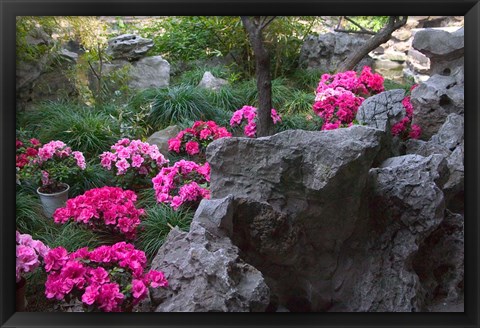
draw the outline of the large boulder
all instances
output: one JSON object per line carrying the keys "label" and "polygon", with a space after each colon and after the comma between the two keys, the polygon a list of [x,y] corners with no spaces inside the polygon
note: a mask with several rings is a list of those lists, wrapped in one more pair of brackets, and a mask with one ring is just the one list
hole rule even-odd
{"label": "large boulder", "polygon": [[151,39],[143,38],[137,35],[131,34],[124,34],[108,40],[108,46],[106,50],[107,55],[111,56],[113,60],[114,59],[122,59],[131,61],[139,59],[145,57],[145,56],[149,49],[153,47],[153,42]]}
{"label": "large boulder", "polygon": [[[351,53],[364,44],[369,37],[358,35],[352,35],[344,33],[331,32],[317,36],[308,36],[302,46],[300,54],[300,62],[303,67],[318,69],[324,72],[334,72],[340,63],[344,61]],[[367,55],[355,68],[362,70],[361,69],[364,65],[371,66],[373,65],[373,59]]]}
{"label": "large boulder", "polygon": [[[152,56],[143,58],[133,62],[120,59],[114,60],[109,63],[102,63],[102,68],[103,86],[112,92],[119,90],[123,87],[125,83],[131,88],[137,90],[142,90],[150,88],[156,88],[167,87],[170,82],[170,64],[160,56]],[[98,88],[98,80],[94,73],[89,70],[89,88],[95,92]],[[100,70],[98,61],[92,65],[96,71]]]}
{"label": "large boulder", "polygon": [[332,277],[336,270],[343,243],[351,237],[358,220],[366,215],[364,191],[367,183],[369,169],[379,150],[382,131],[362,126],[356,126],[330,131],[310,132],[297,130],[283,132],[273,136],[255,139],[243,138],[230,138],[215,140],[207,149],[207,159],[211,166],[211,189],[213,198],[220,198],[232,194],[238,200],[234,209],[232,241],[242,250],[242,257],[262,272],[272,292],[272,307],[282,306],[292,311],[326,311],[330,308],[333,290]]}
{"label": "large boulder", "polygon": [[152,268],[163,271],[169,283],[168,288],[151,290],[151,301],[157,305],[155,312],[264,312],[270,302],[270,291],[264,280],[262,273],[241,259],[239,248],[233,244],[226,234],[231,223],[233,211],[232,196],[216,200],[203,200],[196,213],[188,233],[173,229],[168,235],[165,242],[152,262]]}
{"label": "large boulder", "polygon": [[140,90],[151,88],[157,88],[166,87],[169,85],[170,75],[170,64],[160,56],[144,57],[133,64],[129,72],[129,79],[128,86],[133,89]]}

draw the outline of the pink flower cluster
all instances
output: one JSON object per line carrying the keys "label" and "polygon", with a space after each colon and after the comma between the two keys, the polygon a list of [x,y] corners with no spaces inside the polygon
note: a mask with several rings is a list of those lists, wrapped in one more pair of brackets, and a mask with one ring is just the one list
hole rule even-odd
{"label": "pink flower cluster", "polygon": [[135,249],[133,245],[122,241],[111,246],[101,246],[90,251],[85,247],[69,254],[65,248],[59,247],[50,250],[45,258],[45,268],[48,274],[45,286],[45,294],[47,298],[61,300],[70,294],[83,302],[86,307],[98,309],[105,312],[119,312],[138,303],[148,295],[148,288],[168,287],[168,283],[162,272],[153,270],[145,271],[147,260],[144,251]]}
{"label": "pink flower cluster", "polygon": [[38,155],[39,159],[38,159],[37,163],[40,164],[56,157],[61,159],[62,158],[66,158],[72,156],[75,158],[77,166],[83,170],[86,168],[85,159],[82,152],[76,151],[72,152],[71,148],[67,146],[64,142],[57,140],[55,141],[51,141],[41,147],[38,151]]}
{"label": "pink flower cluster", "polygon": [[136,174],[146,176],[153,172],[154,168],[163,166],[165,164],[169,162],[159,151],[158,147],[139,140],[131,140],[127,138],[123,138],[112,146],[111,145],[112,152],[105,151],[100,155],[102,167],[112,171],[112,164],[114,164],[113,169],[116,173],[116,175],[123,175],[132,170]]}
{"label": "pink flower cluster", "polygon": [[168,204],[176,210],[184,203],[194,204],[205,198],[210,198],[210,192],[207,188],[206,184],[210,181],[210,167],[207,161],[203,166],[191,161],[181,160],[170,167],[166,167],[162,168],[159,174],[152,180],[155,191],[157,202]]}
{"label": "pink flower cluster", "polygon": [[[245,119],[247,123],[244,127],[244,134],[249,137],[253,138],[256,134],[256,124],[255,120],[257,115],[257,108],[251,106],[245,105],[240,109],[234,112],[230,120],[230,125],[232,127],[241,125]],[[271,117],[274,124],[281,122],[281,118],[275,109],[271,108]]]}
{"label": "pink flower cluster", "polygon": [[224,127],[220,127],[213,121],[196,121],[191,128],[188,128],[179,132],[176,137],[168,140],[169,150],[178,153],[185,152],[189,155],[193,156],[205,152],[206,147],[214,140],[221,138],[229,137],[233,136]]}
{"label": "pink flower cluster", "polygon": [[[403,119],[392,126],[391,133],[395,136],[399,136],[402,140],[406,140],[410,138],[416,139],[420,138],[422,132],[421,127],[415,124],[412,124],[413,114],[413,106],[411,103],[409,94],[402,101],[402,105],[404,106],[406,115]],[[416,84],[411,87],[410,92],[417,86]]]}
{"label": "pink flower cluster", "polygon": [[32,239],[31,235],[25,234],[21,234],[16,230],[16,280],[17,284],[22,278],[22,274],[30,272],[38,268],[45,257],[50,250],[47,246],[44,245],[41,241]]}
{"label": "pink flower cluster", "polygon": [[364,100],[364,96],[369,96],[384,91],[383,83],[385,81],[381,75],[372,73],[370,67],[364,66],[359,77],[355,71],[342,72],[333,75],[327,74],[322,75],[321,79],[317,88],[315,102],[313,105],[314,112],[324,120],[322,130],[329,130],[352,125],[356,115],[358,108]]}
{"label": "pink flower cluster", "polygon": [[135,236],[136,229],[140,222],[140,216],[144,214],[144,210],[136,208],[134,203],[137,199],[137,195],[131,190],[124,190],[118,187],[107,187],[97,188],[87,190],[84,194],[68,200],[65,207],[57,209],[53,214],[54,222],[61,224],[68,222],[71,219],[76,222],[86,224],[94,229],[109,232],[113,234],[120,233],[124,235],[128,239],[133,239]]}

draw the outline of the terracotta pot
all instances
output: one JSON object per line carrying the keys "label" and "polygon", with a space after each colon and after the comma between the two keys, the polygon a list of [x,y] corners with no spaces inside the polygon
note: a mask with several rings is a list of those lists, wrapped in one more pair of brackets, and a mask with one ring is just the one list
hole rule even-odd
{"label": "terracotta pot", "polygon": [[16,283],[16,310],[17,312],[21,312],[25,311],[27,303],[25,295],[26,286],[26,282],[25,278],[22,277],[20,281]]}
{"label": "terracotta pot", "polygon": [[59,208],[64,207],[68,198],[69,184],[62,184],[67,188],[62,191],[54,193],[44,193],[40,191],[40,188],[37,189],[37,192],[40,198],[44,212],[47,217],[51,218],[56,209]]}

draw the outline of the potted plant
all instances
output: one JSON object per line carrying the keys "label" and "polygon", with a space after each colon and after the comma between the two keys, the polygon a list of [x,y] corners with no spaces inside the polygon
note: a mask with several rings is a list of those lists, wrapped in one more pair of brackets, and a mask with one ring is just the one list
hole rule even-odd
{"label": "potted plant", "polygon": [[51,141],[39,148],[37,154],[29,157],[28,163],[22,166],[19,173],[20,177],[20,181],[24,181],[28,184],[38,186],[37,191],[41,200],[45,215],[51,217],[56,209],[63,206],[68,198],[69,185],[65,182],[70,178],[86,168],[85,158],[81,152],[77,151],[72,151],[64,142],[56,140],[57,141]]}
{"label": "potted plant", "polygon": [[42,264],[44,258],[50,249],[41,242],[37,240],[33,240],[31,236],[27,234],[21,234],[16,230],[16,311],[25,311],[26,303],[25,293],[26,285],[26,281],[24,274],[32,272]]}

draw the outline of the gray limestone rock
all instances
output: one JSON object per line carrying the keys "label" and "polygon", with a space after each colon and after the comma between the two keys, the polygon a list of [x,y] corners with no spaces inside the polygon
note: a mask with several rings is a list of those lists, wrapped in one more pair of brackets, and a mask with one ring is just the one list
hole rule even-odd
{"label": "gray limestone rock", "polygon": [[412,47],[424,54],[430,59],[430,68],[429,72],[431,75],[435,74],[450,75],[455,68],[459,66],[463,66],[464,62],[463,58],[464,54],[464,30],[461,28],[454,32],[450,32],[438,29],[427,29],[429,28],[417,31],[412,42]]}
{"label": "gray limestone rock", "polygon": [[159,150],[162,154],[167,155],[169,151],[168,148],[168,140],[169,140],[177,136],[177,134],[182,130],[177,125],[173,125],[161,130],[154,133],[148,138],[147,138],[146,142],[153,145],[153,144],[157,145],[157,146]]}
{"label": "gray limestone rock", "polygon": [[[350,54],[350,53],[363,44],[369,38],[359,35],[352,35],[341,33],[332,32],[316,36],[308,36],[302,46],[300,54],[300,61],[301,65],[307,68],[315,68],[325,72],[332,72],[336,70],[340,62],[344,61]],[[364,65],[371,66],[373,65],[373,59],[367,55],[356,67],[361,70]]]}
{"label": "gray limestone rock", "polygon": [[151,88],[157,88],[166,87],[169,85],[170,77],[170,64],[160,56],[153,56],[151,57],[146,57],[134,62],[129,72],[129,80],[128,84],[131,89],[141,90]]}
{"label": "gray limestone rock", "polygon": [[170,232],[152,263],[152,268],[163,271],[169,283],[168,288],[156,289],[151,290],[151,298],[153,303],[157,305],[155,312],[264,312],[270,302],[270,291],[264,280],[261,272],[241,259],[239,255],[240,251],[230,240],[219,226],[222,219],[226,220],[231,212],[232,202],[232,197],[227,197],[221,200],[203,200],[195,215],[188,233],[175,229]]}
{"label": "gray limestone rock", "polygon": [[106,52],[109,55],[114,59],[124,59],[129,61],[138,59],[144,57],[149,49],[153,47],[153,41],[150,39],[143,38],[137,35],[131,34],[124,34],[108,40],[108,46]]}
{"label": "gray limestone rock", "polygon": [[463,95],[463,85],[458,85],[454,77],[450,76],[434,75],[426,81],[422,83],[412,91],[411,100],[414,110],[413,123],[419,125],[422,129],[422,140],[429,140],[433,135],[437,133],[446,120],[448,115],[452,113],[460,114],[464,114]]}
{"label": "gray limestone rock", "polygon": [[214,76],[213,76],[211,72],[207,71],[208,72],[205,72],[200,82],[199,83],[198,87],[209,89],[215,91],[216,91],[222,88],[223,86],[228,85],[228,81],[224,79],[218,78]]}

